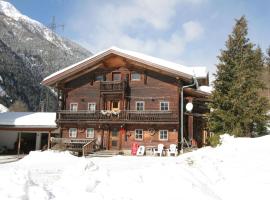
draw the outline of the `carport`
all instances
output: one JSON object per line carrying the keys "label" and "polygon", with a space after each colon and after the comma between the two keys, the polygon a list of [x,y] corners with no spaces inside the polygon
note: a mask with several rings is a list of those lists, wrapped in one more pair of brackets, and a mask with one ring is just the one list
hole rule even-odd
{"label": "carport", "polygon": [[32,150],[37,150],[46,149],[50,147],[50,139],[52,134],[54,135],[59,134],[59,130],[57,129],[56,118],[56,113],[48,112],[6,112],[4,113],[0,113],[0,146],[4,147],[8,149],[13,149],[13,152],[19,154],[23,153],[27,153]]}

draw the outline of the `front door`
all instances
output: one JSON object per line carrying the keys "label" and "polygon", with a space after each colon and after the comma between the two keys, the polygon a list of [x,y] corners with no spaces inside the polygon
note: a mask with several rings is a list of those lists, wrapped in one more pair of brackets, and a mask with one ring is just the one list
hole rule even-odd
{"label": "front door", "polygon": [[111,132],[110,135],[110,149],[113,150],[120,150],[120,133],[119,128],[112,128],[110,132]]}

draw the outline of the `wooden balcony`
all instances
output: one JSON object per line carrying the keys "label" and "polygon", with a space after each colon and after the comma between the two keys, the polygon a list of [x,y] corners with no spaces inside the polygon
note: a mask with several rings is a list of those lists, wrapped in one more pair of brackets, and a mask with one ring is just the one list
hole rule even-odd
{"label": "wooden balcony", "polygon": [[146,124],[151,123],[155,123],[174,124],[179,122],[179,120],[177,112],[173,111],[121,111],[117,112],[105,111],[100,111],[98,110],[94,112],[86,111],[77,111],[61,110],[63,111],[58,111],[58,123],[81,122],[104,123],[128,123],[130,124],[135,123]]}
{"label": "wooden balcony", "polygon": [[127,82],[123,80],[124,81],[101,81],[100,84],[100,91],[103,92],[122,92],[126,91],[127,87]]}

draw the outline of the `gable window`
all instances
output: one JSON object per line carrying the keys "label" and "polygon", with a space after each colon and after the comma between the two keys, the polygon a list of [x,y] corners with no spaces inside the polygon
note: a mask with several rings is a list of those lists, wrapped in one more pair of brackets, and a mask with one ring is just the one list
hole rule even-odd
{"label": "gable window", "polygon": [[160,110],[163,111],[168,111],[169,109],[169,102],[165,101],[161,102],[160,103]]}
{"label": "gable window", "polygon": [[113,72],[112,75],[112,80],[115,81],[120,81],[121,79],[121,73],[119,72]]}
{"label": "gable window", "polygon": [[159,133],[159,140],[168,140],[168,130],[160,130]]}
{"label": "gable window", "polygon": [[137,81],[141,80],[141,74],[136,72],[132,72],[131,75],[131,80],[133,81]]}
{"label": "gable window", "polygon": [[87,128],[86,131],[86,138],[94,138],[94,128]]}
{"label": "gable window", "polygon": [[70,103],[70,111],[77,111],[78,109],[78,103]]}
{"label": "gable window", "polygon": [[143,129],[136,129],[135,132],[135,140],[143,140]]}
{"label": "gable window", "polygon": [[96,103],[88,103],[88,110],[91,112],[95,112],[96,110]]}
{"label": "gable window", "polygon": [[96,81],[104,81],[104,75],[96,75],[95,78]]}
{"label": "gable window", "polygon": [[139,111],[144,111],[144,101],[136,101],[136,110]]}
{"label": "gable window", "polygon": [[77,128],[69,128],[69,137],[72,138],[76,138],[77,136]]}

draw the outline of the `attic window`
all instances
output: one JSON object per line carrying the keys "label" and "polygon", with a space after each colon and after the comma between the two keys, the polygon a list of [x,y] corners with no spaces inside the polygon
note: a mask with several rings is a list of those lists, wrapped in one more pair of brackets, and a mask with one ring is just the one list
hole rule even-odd
{"label": "attic window", "polygon": [[117,72],[113,72],[112,75],[113,82],[114,81],[120,81],[121,79],[121,73]]}
{"label": "attic window", "polygon": [[131,79],[132,81],[136,81],[141,80],[141,74],[136,72],[132,72],[131,75]]}
{"label": "attic window", "polygon": [[96,75],[95,78],[96,81],[104,81],[104,76],[102,75]]}

